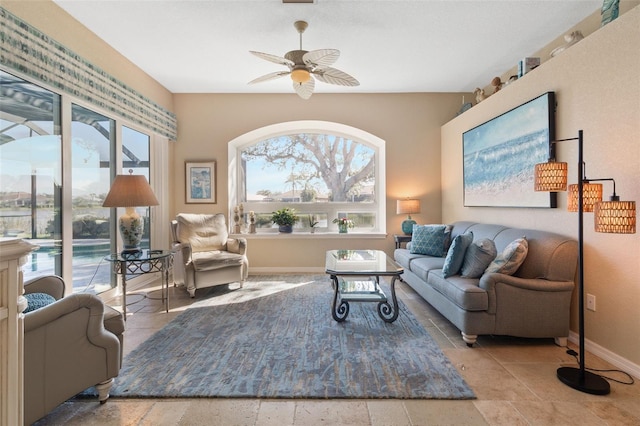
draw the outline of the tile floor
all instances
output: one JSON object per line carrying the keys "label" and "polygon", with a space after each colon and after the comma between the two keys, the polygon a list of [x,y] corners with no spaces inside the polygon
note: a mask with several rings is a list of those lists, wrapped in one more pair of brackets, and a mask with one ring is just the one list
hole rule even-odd
{"label": "tile floor", "polygon": [[[459,401],[419,400],[280,400],[246,399],[126,399],[111,398],[105,405],[85,400],[69,400],[36,424],[39,425],[262,425],[332,425],[519,425],[640,425],[640,384],[628,386],[612,383],[610,396],[595,396],[575,391],[558,381],[555,372],[560,365],[576,365],[573,357],[566,354],[566,349],[556,346],[551,339],[523,339],[483,336],[473,348],[468,348],[461,340],[459,331],[402,282],[397,286],[399,298],[404,301],[437,342],[477,395],[477,400]],[[125,334],[125,355],[186,308],[193,301],[183,288],[171,288],[171,310],[166,314],[159,299],[158,283],[129,293],[127,330]],[[611,368],[607,363],[588,353],[586,366],[596,368]],[[119,306],[119,299],[110,304]]]}

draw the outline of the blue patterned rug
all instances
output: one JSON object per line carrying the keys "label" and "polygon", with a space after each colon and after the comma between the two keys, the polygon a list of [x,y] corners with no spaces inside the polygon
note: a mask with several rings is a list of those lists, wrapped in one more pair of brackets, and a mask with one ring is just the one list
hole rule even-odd
{"label": "blue patterned rug", "polygon": [[311,276],[252,276],[242,289],[230,290],[219,288],[202,296],[197,294],[198,301],[139,346],[127,356],[111,393],[112,397],[247,397],[270,398],[385,398],[470,399],[476,397],[436,343],[402,303],[399,317],[392,325],[380,320],[375,303],[352,303],[348,319],[340,324],[331,318],[331,285],[327,275]]}

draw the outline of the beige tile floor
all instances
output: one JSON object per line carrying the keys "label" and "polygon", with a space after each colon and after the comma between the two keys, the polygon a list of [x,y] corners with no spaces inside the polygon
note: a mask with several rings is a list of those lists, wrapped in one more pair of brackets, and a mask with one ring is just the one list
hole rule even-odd
{"label": "beige tile floor", "polygon": [[[36,424],[43,425],[275,425],[535,425],[640,425],[640,384],[628,386],[613,383],[608,396],[595,396],[575,391],[558,381],[555,372],[560,365],[575,365],[574,358],[566,354],[566,349],[556,346],[551,339],[523,339],[483,336],[473,348],[468,348],[462,341],[458,330],[402,282],[398,287],[398,294],[438,343],[476,394],[477,400],[459,401],[417,400],[276,400],[254,399],[124,399],[112,398],[105,404],[84,400],[69,400]],[[150,336],[192,303],[184,289],[171,287],[171,310],[167,314],[158,299],[159,287],[155,284],[129,293],[128,320],[125,335],[125,355]],[[587,354],[587,367],[612,368],[594,355]],[[118,307],[119,299],[110,304]]]}

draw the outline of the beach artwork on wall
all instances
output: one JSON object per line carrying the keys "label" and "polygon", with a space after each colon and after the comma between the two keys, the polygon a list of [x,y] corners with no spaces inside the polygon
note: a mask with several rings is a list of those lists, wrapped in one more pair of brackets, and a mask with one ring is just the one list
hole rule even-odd
{"label": "beach artwork on wall", "polygon": [[464,206],[469,207],[489,206],[494,207],[556,207],[556,193],[534,192],[534,164],[546,162],[550,156],[550,143],[555,137],[555,99],[554,92],[548,92],[480,125],[463,133],[463,156]]}

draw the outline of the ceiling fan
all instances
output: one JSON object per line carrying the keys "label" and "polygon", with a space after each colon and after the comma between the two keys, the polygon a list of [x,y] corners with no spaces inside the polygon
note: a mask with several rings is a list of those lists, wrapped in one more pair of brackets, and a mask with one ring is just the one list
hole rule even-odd
{"label": "ceiling fan", "polygon": [[268,61],[287,66],[289,70],[270,73],[248,82],[252,84],[267,81],[289,75],[293,81],[293,88],[302,99],[309,99],[313,92],[315,85],[314,75],[319,81],[326,83],[347,86],[358,86],[359,82],[352,76],[331,66],[336,62],[340,55],[339,49],[322,49],[310,51],[302,50],[302,34],[309,25],[304,21],[295,21],[294,26],[300,35],[300,49],[287,52],[283,57],[255,51],[250,51],[250,53]]}

